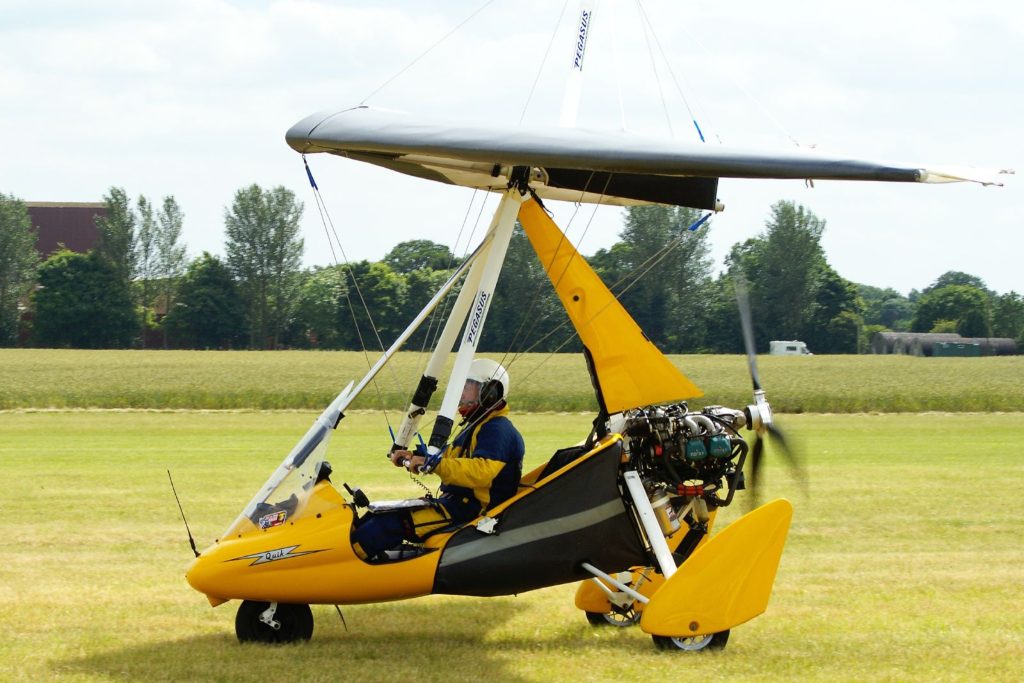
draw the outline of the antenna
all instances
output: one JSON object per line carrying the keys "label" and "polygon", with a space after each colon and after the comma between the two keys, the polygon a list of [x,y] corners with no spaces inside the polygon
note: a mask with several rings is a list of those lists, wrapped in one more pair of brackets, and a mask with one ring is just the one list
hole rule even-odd
{"label": "antenna", "polygon": [[187,532],[190,545],[194,555],[198,558],[200,554],[197,550],[195,542],[189,528],[179,499],[175,489],[169,468],[167,471],[172,491],[180,511]]}

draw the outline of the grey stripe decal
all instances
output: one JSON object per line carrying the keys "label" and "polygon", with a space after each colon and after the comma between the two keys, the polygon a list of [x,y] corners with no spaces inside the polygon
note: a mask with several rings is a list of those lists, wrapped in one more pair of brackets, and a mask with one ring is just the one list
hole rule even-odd
{"label": "grey stripe decal", "polygon": [[[541,522],[507,532],[482,538],[445,550],[439,564],[439,568],[443,568],[522,545],[581,530],[608,520],[624,512],[624,507],[620,499],[616,498],[596,507],[549,521]],[[486,541],[484,548],[477,546]]]}

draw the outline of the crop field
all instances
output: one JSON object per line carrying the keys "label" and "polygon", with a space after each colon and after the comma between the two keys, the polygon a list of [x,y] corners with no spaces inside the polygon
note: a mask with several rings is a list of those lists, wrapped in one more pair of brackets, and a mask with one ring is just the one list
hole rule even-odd
{"label": "crop field", "polygon": [[[316,629],[311,643],[279,647],[238,644],[233,633],[235,602],[213,608],[183,580],[191,553],[166,475],[169,468],[200,548],[222,532],[315,417],[314,411],[233,412],[0,411],[0,490],[4,555],[0,568],[0,612],[7,618],[0,655],[0,681],[118,681],[496,681],[797,680],[902,681],[1020,680],[1024,658],[1024,419],[1024,412],[981,414],[784,415],[781,420],[805,455],[810,491],[806,497],[776,459],[767,468],[764,497],[788,496],[796,513],[767,613],[735,629],[722,653],[660,653],[639,629],[592,628],[572,605],[573,585],[557,586],[513,597],[484,599],[434,596],[405,602],[343,607],[347,630],[332,606],[314,606]],[[419,495],[420,489],[383,459],[390,438],[380,414],[356,411],[344,419],[332,443],[333,480],[361,486],[376,499]],[[527,440],[527,467],[586,435],[591,414],[520,414],[516,421]],[[740,500],[719,517],[719,528],[742,512]],[[765,363],[766,383],[786,374],[773,363]],[[707,386],[714,373],[709,364],[693,374]],[[182,374],[172,355],[154,354],[170,363],[165,372]],[[332,383],[344,369],[325,361]],[[307,365],[295,373],[309,379],[320,373]],[[237,394],[258,393],[258,379]],[[224,360],[256,354],[212,354]],[[797,368],[832,358],[815,358],[801,361]]]}
{"label": "crop field", "polygon": [[[0,349],[0,408],[297,409],[322,409],[350,380],[358,381],[380,355],[351,352],[309,352],[97,351]],[[775,410],[792,413],[961,411],[1024,411],[1024,356],[975,358],[919,358],[899,356],[837,356],[781,357],[764,356],[759,359],[761,376]],[[526,354],[517,356],[491,355],[506,364],[515,383],[513,407],[521,411],[593,411],[596,404],[581,354]],[[671,356],[672,360],[705,391],[706,397],[690,403],[697,408],[707,402],[741,407],[750,401],[750,383],[744,356]],[[353,407],[404,409],[427,362],[424,353],[401,353]]]}

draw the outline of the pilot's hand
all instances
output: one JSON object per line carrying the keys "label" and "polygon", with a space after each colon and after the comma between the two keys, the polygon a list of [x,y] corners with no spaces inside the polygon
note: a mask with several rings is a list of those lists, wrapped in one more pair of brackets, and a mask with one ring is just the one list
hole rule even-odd
{"label": "pilot's hand", "polygon": [[413,455],[409,450],[397,449],[399,450],[392,451],[389,456],[393,464],[397,467],[401,467],[405,466],[407,461],[413,457]]}
{"label": "pilot's hand", "polygon": [[414,473],[419,473],[420,469],[419,468],[425,463],[425,459],[422,455],[410,454],[410,457],[406,460],[405,465],[406,469]]}

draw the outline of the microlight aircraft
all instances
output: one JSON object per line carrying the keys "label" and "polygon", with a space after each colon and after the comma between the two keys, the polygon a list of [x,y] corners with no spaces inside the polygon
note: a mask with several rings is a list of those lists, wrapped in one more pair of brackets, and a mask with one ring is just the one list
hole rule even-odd
{"label": "microlight aircraft", "polygon": [[[186,579],[214,605],[240,599],[235,625],[241,641],[285,642],[310,638],[314,627],[309,604],[349,604],[396,600],[432,594],[491,596],[515,594],[551,585],[579,582],[574,601],[593,624],[639,625],[661,649],[691,651],[724,647],[731,629],[765,612],[794,509],[784,498],[767,502],[711,536],[716,513],[744,488],[744,467],[755,478],[766,438],[780,436],[756,370],[747,306],[741,304],[754,394],[752,405],[739,409],[711,405],[698,411],[685,404],[702,392],[653,345],[544,210],[545,199],[623,205],[657,203],[717,211],[719,178],[772,178],[906,182],[996,181],[998,173],[872,162],[799,151],[771,154],[640,137],[620,132],[468,126],[359,106],[311,115],[288,130],[287,143],[300,154],[330,153],[422,178],[500,193],[487,235],[359,383],[350,383],[328,406],[222,536],[193,560]],[[346,410],[458,282],[463,283],[390,448],[408,448],[436,390],[450,352],[458,351],[424,452],[438,455],[451,441],[461,389],[475,355],[516,220],[522,225],[581,341],[599,407],[590,435],[566,435],[567,446],[523,478],[517,494],[470,522],[368,560],[355,553],[350,538],[355,519],[390,509],[388,504],[369,503],[360,491],[336,489],[326,456],[330,437]],[[756,440],[750,449],[742,428],[752,430]]]}

